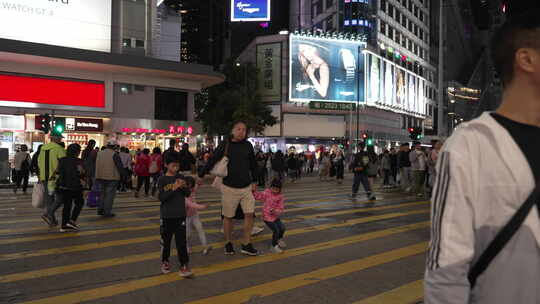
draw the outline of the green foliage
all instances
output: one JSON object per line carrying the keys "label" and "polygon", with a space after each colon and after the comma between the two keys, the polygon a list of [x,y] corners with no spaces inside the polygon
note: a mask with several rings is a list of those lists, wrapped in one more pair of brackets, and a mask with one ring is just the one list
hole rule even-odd
{"label": "green foliage", "polygon": [[277,123],[277,118],[272,115],[272,110],[267,104],[262,101],[257,89],[257,70],[255,66],[251,64],[246,64],[238,65],[232,62],[228,62],[222,71],[226,77],[226,82],[206,89],[195,97],[195,109],[196,117],[202,124],[204,132],[210,135],[228,135],[235,120],[243,120],[248,124],[248,128],[257,135],[262,133],[266,127],[271,126]]}

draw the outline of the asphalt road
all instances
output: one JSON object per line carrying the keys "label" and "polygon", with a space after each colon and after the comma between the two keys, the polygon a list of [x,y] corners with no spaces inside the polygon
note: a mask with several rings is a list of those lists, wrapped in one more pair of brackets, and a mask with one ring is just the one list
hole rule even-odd
{"label": "asphalt road", "polygon": [[[81,231],[77,233],[61,233],[57,229],[49,229],[39,217],[40,211],[31,207],[29,195],[15,195],[7,189],[0,192],[0,303],[258,303],[343,303],[368,304],[418,303],[422,298],[422,281],[426,249],[429,238],[429,202],[397,192],[378,189],[376,203],[368,202],[362,194],[355,201],[350,198],[351,177],[347,176],[343,186],[309,177],[285,186],[286,212],[282,217],[287,229],[285,237],[288,248],[281,254],[269,253],[271,234],[258,217],[257,225],[266,229],[254,239],[254,245],[261,253],[256,258],[239,254],[239,243],[235,244],[237,255],[224,256],[219,211],[219,192],[205,185],[199,192],[198,202],[209,202],[210,208],[200,213],[207,236],[214,249],[208,256],[202,256],[197,236],[193,236],[195,248],[191,256],[191,266],[196,276],[190,279],[182,279],[178,274],[178,261],[172,249],[173,272],[164,276],[160,271],[159,218],[159,201],[149,198],[136,199],[130,194],[119,194],[115,202],[116,218],[104,219],[97,216],[95,210],[85,207],[79,220]],[[241,224],[237,221],[235,235],[239,239]]]}

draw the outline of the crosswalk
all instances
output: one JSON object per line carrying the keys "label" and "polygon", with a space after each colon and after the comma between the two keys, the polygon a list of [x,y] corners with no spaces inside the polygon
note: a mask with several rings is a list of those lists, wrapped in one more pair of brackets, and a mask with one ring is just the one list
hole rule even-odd
{"label": "crosswalk", "polygon": [[[201,256],[202,246],[194,246],[191,256],[191,267],[195,274],[194,279],[183,279],[175,272],[164,275],[159,272],[159,202],[151,198],[135,198],[128,194],[120,194],[115,201],[116,219],[103,219],[95,215],[95,209],[84,208],[79,221],[82,231],[75,233],[61,233],[56,229],[48,229],[39,217],[40,211],[30,206],[30,196],[16,196],[6,191],[0,193],[0,303],[257,303],[295,303],[413,304],[422,300],[422,279],[425,255],[429,238],[429,202],[395,192],[377,192],[378,201],[372,202],[362,199],[350,200],[350,178],[342,185],[305,178],[301,182],[285,186],[286,212],[281,219],[287,227],[286,238],[288,248],[281,254],[269,253],[271,234],[268,228],[253,239],[254,245],[262,253],[256,257],[242,256],[238,253],[231,257],[223,255],[224,242],[221,234],[220,195],[215,189],[205,186],[199,191],[198,201],[210,206],[200,214],[210,244],[215,249],[207,256]],[[234,234],[237,239],[241,236],[241,223],[237,221]],[[177,270],[175,249],[171,259]],[[255,221],[258,226],[264,227],[260,217]],[[261,214],[259,202],[255,213]]]}

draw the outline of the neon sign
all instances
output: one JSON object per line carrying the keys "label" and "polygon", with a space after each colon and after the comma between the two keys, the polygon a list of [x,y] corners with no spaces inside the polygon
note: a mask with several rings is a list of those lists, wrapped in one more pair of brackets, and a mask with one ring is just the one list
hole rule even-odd
{"label": "neon sign", "polygon": [[183,126],[176,126],[172,125],[165,129],[157,129],[135,128],[123,128],[122,127],[121,132],[126,133],[145,133],[166,134],[166,133],[173,134],[184,134],[187,130],[187,134],[192,135],[195,129],[191,126],[190,125],[187,129]]}

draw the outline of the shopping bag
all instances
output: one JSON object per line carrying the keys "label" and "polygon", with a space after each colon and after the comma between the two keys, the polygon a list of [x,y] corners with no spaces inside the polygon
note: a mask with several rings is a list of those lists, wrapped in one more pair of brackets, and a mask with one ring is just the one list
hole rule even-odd
{"label": "shopping bag", "polygon": [[95,208],[99,206],[100,206],[101,194],[101,190],[98,183],[94,183],[94,185],[92,189],[88,194],[87,201],[87,206],[90,208]]}
{"label": "shopping bag", "polygon": [[36,208],[44,208],[45,190],[43,185],[40,181],[34,185],[32,193],[32,206]]}

